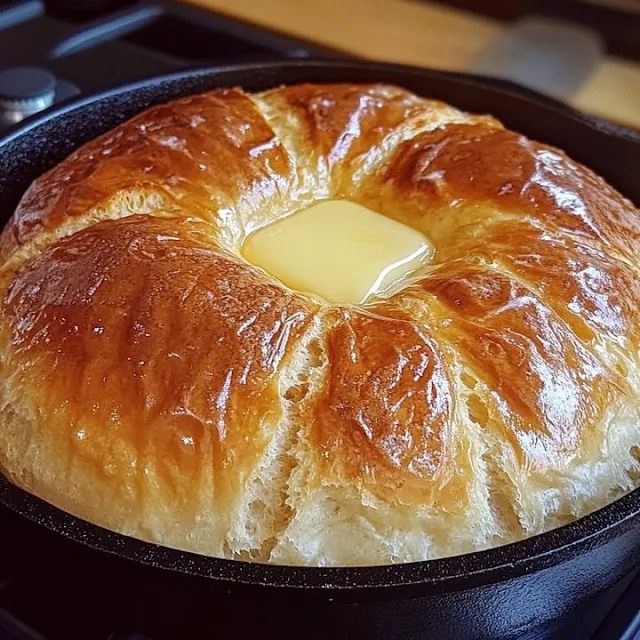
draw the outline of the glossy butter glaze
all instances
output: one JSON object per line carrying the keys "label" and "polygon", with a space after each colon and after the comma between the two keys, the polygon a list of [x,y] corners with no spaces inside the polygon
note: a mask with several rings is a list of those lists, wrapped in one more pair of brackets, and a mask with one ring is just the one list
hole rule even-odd
{"label": "glossy butter glaze", "polygon": [[486,204],[505,213],[515,213],[519,222],[524,218],[549,230],[599,243],[629,259],[638,257],[640,226],[635,207],[587,168],[574,162],[559,150],[531,141],[519,134],[483,123],[479,124],[455,124],[419,134],[399,147],[391,161],[382,168],[379,179],[383,185],[395,187],[399,199],[416,199],[424,208],[420,214],[454,205],[450,215],[459,210],[463,225],[465,204]]}
{"label": "glossy butter glaze", "polygon": [[453,415],[453,390],[445,357],[427,328],[418,326],[412,317],[392,307],[377,306],[373,314],[344,310],[334,318],[327,336],[328,376],[314,405],[312,418],[318,450],[324,466],[319,475],[326,477],[337,471],[343,482],[363,482],[375,492],[387,490],[402,491],[404,483],[398,481],[398,473],[405,477],[414,490],[416,483],[421,491],[428,492],[447,476],[448,468],[455,446],[449,432]]}
{"label": "glossy butter glaze", "polygon": [[[95,224],[51,246],[18,273],[4,299],[3,317],[9,319],[11,361],[21,363],[12,385],[40,381],[23,400],[23,407],[31,407],[48,422],[47,453],[58,458],[69,478],[82,471],[100,479],[87,485],[96,519],[121,517],[124,509],[146,511],[160,492],[168,513],[179,513],[182,526],[197,529],[202,514],[213,508],[217,515],[216,528],[229,518],[250,472],[270,441],[281,417],[277,389],[278,375],[292,347],[308,322],[314,306],[274,285],[233,258],[220,254],[208,224],[194,219],[137,217]],[[34,464],[44,464],[41,451],[31,451]],[[82,488],[71,487],[64,499],[71,501]],[[105,509],[110,500],[118,504]]]}

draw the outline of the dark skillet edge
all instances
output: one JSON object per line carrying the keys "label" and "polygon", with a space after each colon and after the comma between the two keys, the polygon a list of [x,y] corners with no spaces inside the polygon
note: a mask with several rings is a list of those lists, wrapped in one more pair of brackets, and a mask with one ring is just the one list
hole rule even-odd
{"label": "dark skillet edge", "polygon": [[469,554],[422,562],[364,567],[307,567],[264,564],[215,558],[161,546],[108,530],[65,512],[13,484],[0,473],[0,503],[21,516],[60,535],[89,547],[156,568],[235,585],[267,587],[278,590],[324,590],[329,595],[338,597],[346,590],[351,597],[373,589],[382,597],[392,590],[394,598],[426,595],[443,591],[452,592],[486,586],[520,576],[538,572],[597,548],[635,528],[640,528],[640,488],[595,512],[560,528],[514,543]]}
{"label": "dark skillet edge", "polygon": [[319,59],[294,59],[276,63],[268,62],[246,63],[195,68],[140,80],[133,83],[87,96],[71,98],[61,102],[45,114],[36,115],[26,119],[22,125],[0,138],[0,146],[5,144],[47,121],[71,110],[85,106],[111,96],[126,93],[166,81],[173,81],[196,76],[207,76],[213,73],[223,73],[228,74],[252,71],[267,71],[272,69],[337,69],[359,71],[375,71],[397,73],[411,73],[422,77],[445,78],[458,81],[471,86],[489,88],[495,93],[516,96],[554,111],[606,134],[640,144],[640,131],[587,114],[555,99],[509,81],[461,72],[451,72],[392,63],[352,60],[344,61],[338,60],[330,61]]}
{"label": "dark skillet edge", "polygon": [[[159,569],[207,578],[221,583],[298,591],[320,590],[330,596],[375,591],[398,598],[438,592],[464,590],[493,584],[540,571],[588,552],[640,526],[640,488],[596,512],[561,528],[517,543],[462,556],[424,562],[386,566],[341,568],[287,567],[217,559],[179,551],[144,542],[103,529],[62,511],[16,487],[0,475],[0,501],[12,510],[34,522],[84,545]],[[259,85],[268,86],[270,75],[275,77],[284,70],[297,74],[340,71],[344,82],[349,74],[384,75],[395,78],[401,86],[411,76],[417,80],[444,79],[474,90],[490,91],[496,99],[500,96],[538,106],[540,110],[556,113],[566,121],[574,122],[598,135],[621,142],[633,152],[633,160],[640,159],[640,133],[602,121],[534,93],[504,84],[499,87],[489,85],[482,79],[466,75],[419,69],[400,65],[358,62],[328,62],[303,60],[285,62],[205,68],[152,78],[89,97],[67,101],[43,116],[35,116],[0,141],[0,150],[49,121],[109,98],[189,79],[211,77],[211,87],[242,84],[232,78],[257,74]],[[154,95],[147,106],[167,101]],[[283,84],[281,77],[269,86]]]}

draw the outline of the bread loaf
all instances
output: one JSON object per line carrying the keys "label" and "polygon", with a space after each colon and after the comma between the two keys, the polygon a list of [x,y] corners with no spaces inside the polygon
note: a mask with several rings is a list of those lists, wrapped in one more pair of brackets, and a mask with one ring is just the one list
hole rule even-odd
{"label": "bread loaf", "polygon": [[[0,238],[0,471],[18,486],[88,521],[137,538],[208,555],[283,564],[362,565],[408,562],[458,554],[522,539],[582,517],[638,485],[640,477],[640,286],[639,282],[640,226],[637,209],[603,180],[558,150],[509,131],[492,117],[471,115],[389,85],[295,85],[252,95],[237,89],[218,90],[154,107],[81,148],[30,186]],[[241,256],[247,234],[313,203],[332,198],[351,200],[421,231],[435,245],[434,259],[399,292],[364,305],[332,305],[292,290]]]}

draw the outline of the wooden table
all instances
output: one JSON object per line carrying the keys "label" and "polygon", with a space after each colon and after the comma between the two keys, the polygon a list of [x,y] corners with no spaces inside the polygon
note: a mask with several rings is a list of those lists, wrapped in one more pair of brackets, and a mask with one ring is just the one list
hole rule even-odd
{"label": "wooden table", "polygon": [[[502,23],[480,16],[426,2],[412,2],[408,0],[187,0],[193,3],[231,16],[363,57],[449,70],[464,70],[477,55],[505,29]],[[573,99],[572,104],[585,111],[640,128],[640,64],[612,57],[604,57],[599,66]]]}

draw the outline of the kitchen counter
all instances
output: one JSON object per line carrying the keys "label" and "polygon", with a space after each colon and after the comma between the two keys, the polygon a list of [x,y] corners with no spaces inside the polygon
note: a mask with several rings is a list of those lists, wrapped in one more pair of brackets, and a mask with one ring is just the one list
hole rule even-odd
{"label": "kitchen counter", "polygon": [[[431,3],[400,0],[188,0],[196,4],[259,25],[365,58],[457,71],[464,71],[476,56],[499,36],[505,24],[485,17]],[[608,119],[640,128],[640,64],[609,56],[601,59],[599,65],[572,100],[573,106]]]}

